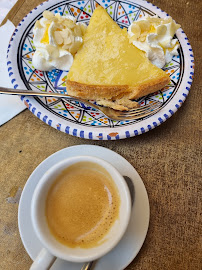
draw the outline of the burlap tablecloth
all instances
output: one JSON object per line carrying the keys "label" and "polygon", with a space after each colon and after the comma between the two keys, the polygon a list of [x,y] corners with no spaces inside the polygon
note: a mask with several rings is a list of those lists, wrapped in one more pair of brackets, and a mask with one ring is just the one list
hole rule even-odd
{"label": "burlap tablecloth", "polygon": [[[18,231],[17,218],[18,204],[8,203],[7,198],[14,196],[19,188],[23,188],[28,178],[37,165],[50,155],[63,148],[74,145],[85,144],[99,145],[111,149],[125,157],[137,170],[144,182],[148,192],[151,210],[151,216],[149,230],[143,247],[132,263],[128,266],[126,270],[168,270],[202,270],[201,225],[201,142],[200,137],[201,133],[201,83],[200,72],[202,67],[201,62],[201,24],[202,0],[196,0],[155,0],[150,1],[167,12],[180,24],[187,35],[193,48],[196,66],[194,82],[187,100],[175,115],[158,127],[148,133],[128,139],[117,141],[92,141],[71,136],[58,131],[42,122],[27,110],[23,112],[7,123],[0,127],[0,240],[0,269],[4,270],[23,269],[28,269],[32,262],[22,244]],[[33,1],[27,0],[21,0],[8,16],[15,25],[33,8],[42,1],[38,0]]]}

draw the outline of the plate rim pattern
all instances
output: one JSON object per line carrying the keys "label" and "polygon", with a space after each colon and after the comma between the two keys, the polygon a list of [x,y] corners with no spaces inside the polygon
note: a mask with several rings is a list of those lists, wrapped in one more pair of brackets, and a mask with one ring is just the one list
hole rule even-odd
{"label": "plate rim pattern", "polygon": [[[127,138],[139,135],[149,131],[160,125],[172,116],[182,105],[188,96],[193,79],[194,71],[194,57],[192,48],[184,31],[180,28],[177,32],[177,36],[180,41],[182,50],[185,56],[185,73],[182,79],[182,81],[176,94],[179,94],[175,97],[175,101],[172,105],[172,108],[168,108],[170,104],[169,101],[165,108],[153,115],[149,119],[143,120],[138,123],[131,124],[130,126],[123,126],[102,129],[102,127],[96,128],[96,126],[83,127],[73,123],[68,122],[68,120],[58,121],[57,116],[50,115],[38,102],[39,108],[34,105],[34,98],[29,98],[26,96],[21,96],[21,99],[30,111],[41,120],[47,124],[59,130],[71,135],[87,139],[98,140],[115,140]],[[36,10],[41,11],[54,5],[57,2],[54,0],[47,0],[36,7],[32,10],[23,18],[14,31],[9,43],[7,53],[7,64],[9,76],[14,88],[17,89],[20,79],[13,66],[14,58],[12,52],[14,42],[18,33],[22,26],[25,26],[27,18],[32,19],[30,23],[34,20],[30,17],[37,17],[37,13],[33,16]],[[148,1],[142,0],[135,1],[123,0],[129,4],[133,4],[137,2],[142,5],[148,8],[159,16],[159,11],[161,16],[162,17],[170,16],[158,7]],[[62,1],[57,1],[58,4],[72,2],[72,0],[64,0]],[[67,123],[58,123],[63,121]]]}

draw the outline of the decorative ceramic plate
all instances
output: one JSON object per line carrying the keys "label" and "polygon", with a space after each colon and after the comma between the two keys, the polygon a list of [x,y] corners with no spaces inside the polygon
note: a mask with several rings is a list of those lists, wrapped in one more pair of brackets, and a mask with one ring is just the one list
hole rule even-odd
{"label": "decorative ceramic plate", "polygon": [[[153,100],[162,101],[161,110],[148,117],[130,121],[114,121],[106,117],[101,113],[90,107],[73,99],[55,98],[32,98],[24,96],[21,99],[33,114],[49,125],[68,134],[84,138],[96,140],[112,140],[121,139],[138,135],[146,132],[154,128],[164,122],[176,112],[185,100],[189,92],[192,80],[194,69],[194,61],[192,49],[184,32],[181,28],[177,30],[176,36],[180,44],[178,55],[173,57],[172,61],[163,68],[170,76],[171,80],[170,84],[160,91],[139,100],[140,105],[146,105]],[[65,91],[65,81],[67,77],[67,72],[55,69],[50,72],[43,72],[36,70],[32,64],[32,59],[35,48],[33,42],[33,28],[36,20],[40,19],[44,10],[49,10],[55,14],[58,13],[62,15],[71,15],[75,16],[78,22],[84,22],[88,24],[91,16],[95,8],[99,5],[103,6],[112,18],[122,28],[127,27],[135,20],[146,15],[157,15],[164,18],[168,15],[157,7],[143,0],[137,0],[131,1],[125,0],[121,1],[113,0],[66,0],[64,1],[52,0],[43,3],[34,9],[20,22],[12,36],[8,49],[8,60],[7,62],[9,75],[13,84],[14,88],[18,88],[51,92],[61,92]]]}

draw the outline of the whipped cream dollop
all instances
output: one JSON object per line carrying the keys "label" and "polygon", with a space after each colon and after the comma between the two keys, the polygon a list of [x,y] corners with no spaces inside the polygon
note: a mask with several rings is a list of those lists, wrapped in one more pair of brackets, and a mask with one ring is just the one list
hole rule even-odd
{"label": "whipped cream dollop", "polygon": [[83,23],[76,23],[76,19],[71,16],[60,16],[57,12],[56,16],[49,11],[44,11],[43,16],[40,20],[36,21],[33,31],[34,36],[33,40],[36,50],[33,56],[32,63],[35,68],[44,71],[49,71],[55,68],[63,70],[68,70],[71,66],[73,62],[73,58],[75,54],[83,43],[83,36],[86,30],[87,25]]}
{"label": "whipped cream dollop", "polygon": [[129,26],[128,31],[129,39],[131,43],[141,50],[145,52],[149,60],[155,65],[160,68],[163,68],[165,64],[169,63],[172,59],[173,56],[178,54],[177,50],[179,47],[179,43],[176,39],[172,39],[177,29],[180,28],[180,25],[175,23],[171,17],[161,18],[156,17],[158,16],[151,16],[147,15],[147,16],[134,22]]}

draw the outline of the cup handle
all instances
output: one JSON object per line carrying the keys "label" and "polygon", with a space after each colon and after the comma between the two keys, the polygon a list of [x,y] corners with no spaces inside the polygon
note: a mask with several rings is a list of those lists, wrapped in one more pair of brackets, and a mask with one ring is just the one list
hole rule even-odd
{"label": "cup handle", "polygon": [[30,268],[30,270],[46,270],[50,269],[50,268],[56,259],[56,257],[50,253],[44,248],[43,248],[37,256]]}

